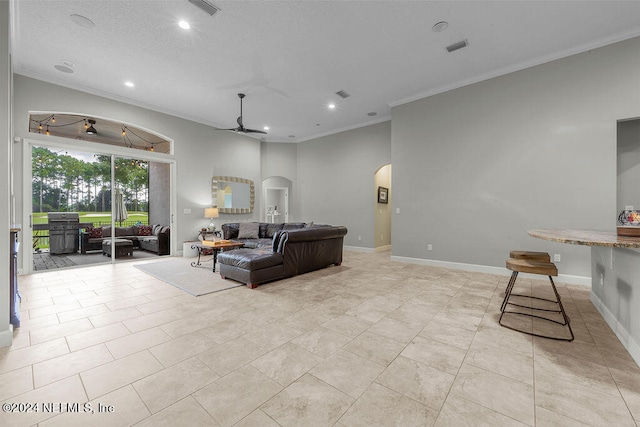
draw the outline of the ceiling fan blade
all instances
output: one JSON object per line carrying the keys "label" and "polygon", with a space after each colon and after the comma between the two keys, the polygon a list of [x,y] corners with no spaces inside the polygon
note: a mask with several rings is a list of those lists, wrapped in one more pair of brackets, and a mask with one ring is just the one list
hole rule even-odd
{"label": "ceiling fan blade", "polygon": [[249,128],[245,129],[244,128],[244,132],[249,133],[254,133],[267,134],[267,132],[261,130],[247,129]]}
{"label": "ceiling fan blade", "polygon": [[243,125],[243,121],[242,116],[240,116],[237,118],[237,122],[240,127],[244,126]]}

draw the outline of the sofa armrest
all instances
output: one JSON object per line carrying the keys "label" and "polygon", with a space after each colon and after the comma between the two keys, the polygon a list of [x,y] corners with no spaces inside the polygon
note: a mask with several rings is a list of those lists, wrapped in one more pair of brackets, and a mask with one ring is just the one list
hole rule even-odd
{"label": "sofa armrest", "polygon": [[89,239],[90,233],[88,232],[81,232],[81,239],[80,244],[81,252],[82,254],[86,254],[89,243]]}
{"label": "sofa armrest", "polygon": [[160,233],[157,235],[158,243],[158,255],[169,255],[170,251],[170,234],[171,233],[168,232],[164,233]]}

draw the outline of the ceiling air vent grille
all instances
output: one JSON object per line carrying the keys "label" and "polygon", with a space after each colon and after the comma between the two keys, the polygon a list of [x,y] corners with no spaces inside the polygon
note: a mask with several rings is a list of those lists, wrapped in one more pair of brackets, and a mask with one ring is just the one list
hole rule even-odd
{"label": "ceiling air vent grille", "polygon": [[212,4],[204,0],[190,0],[188,1],[208,14],[212,16],[216,14],[221,9]]}
{"label": "ceiling air vent grille", "polygon": [[466,39],[452,44],[446,47],[446,50],[450,53],[468,46],[468,43]]}
{"label": "ceiling air vent grille", "polygon": [[336,92],[337,95],[344,99],[350,97],[348,96],[352,96],[350,94],[343,90],[339,90],[341,91]]}

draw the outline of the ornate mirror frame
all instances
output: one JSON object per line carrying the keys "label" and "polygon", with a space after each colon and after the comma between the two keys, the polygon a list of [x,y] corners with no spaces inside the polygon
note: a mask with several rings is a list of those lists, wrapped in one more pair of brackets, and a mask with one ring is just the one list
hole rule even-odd
{"label": "ornate mirror frame", "polygon": [[[214,207],[218,207],[219,213],[234,214],[253,213],[255,201],[255,191],[254,182],[251,180],[242,178],[226,176],[214,176],[212,179],[212,190],[211,194],[212,198],[212,203]],[[241,183],[250,185],[250,208],[226,208],[217,206],[218,181],[223,182],[228,182]]]}

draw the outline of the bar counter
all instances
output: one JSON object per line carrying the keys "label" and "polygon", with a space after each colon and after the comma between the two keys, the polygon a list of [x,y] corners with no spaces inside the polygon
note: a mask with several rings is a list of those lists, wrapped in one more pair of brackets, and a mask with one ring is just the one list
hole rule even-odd
{"label": "bar counter", "polygon": [[555,242],[591,246],[600,246],[622,248],[631,248],[640,249],[640,238],[634,237],[618,236],[616,232],[587,230],[561,229],[537,229],[527,231],[530,236]]}
{"label": "bar counter", "polygon": [[537,229],[528,231],[529,235],[536,238],[562,243],[591,246],[591,293],[590,298],[592,302],[636,362],[640,367],[640,238],[634,237],[618,236],[616,231],[602,231],[563,229]]}

